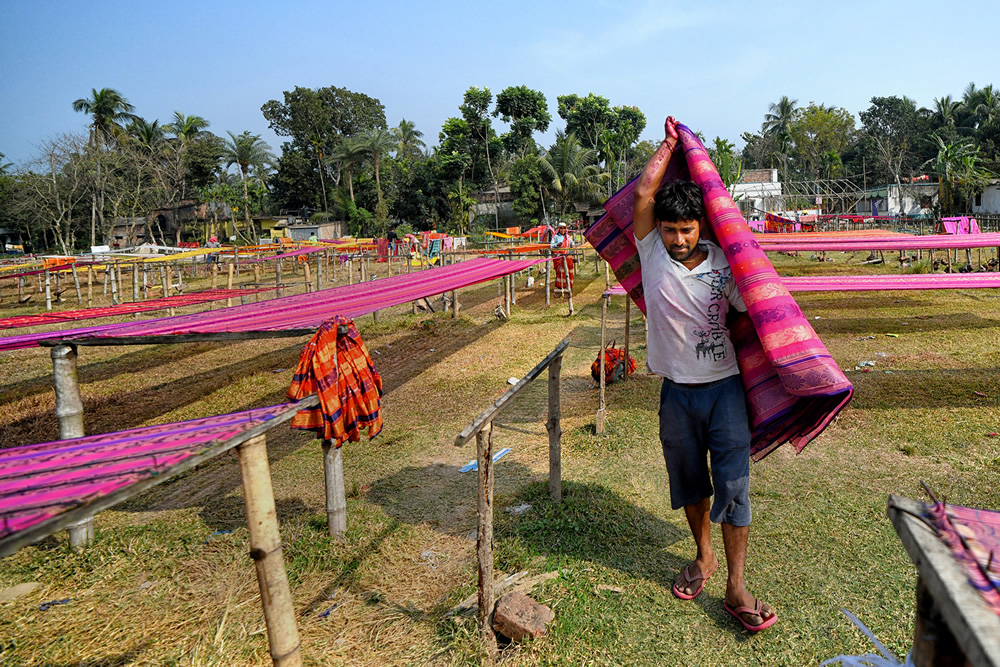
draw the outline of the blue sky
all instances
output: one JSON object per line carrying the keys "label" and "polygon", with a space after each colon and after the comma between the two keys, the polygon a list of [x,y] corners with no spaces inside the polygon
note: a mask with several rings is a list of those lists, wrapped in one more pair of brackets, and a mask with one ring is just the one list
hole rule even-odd
{"label": "blue sky", "polygon": [[811,101],[842,107],[857,115],[874,95],[907,95],[926,107],[943,94],[959,97],[968,83],[1000,85],[1000,57],[996,52],[1000,23],[994,2],[975,0],[959,3],[855,1],[665,2],[582,0],[573,3],[513,0],[505,3],[288,1],[196,2],[14,0],[5,4],[0,24],[0,119],[0,151],[17,166],[32,158],[41,142],[65,132],[86,132],[87,118],[72,110],[72,102],[103,86],[118,89],[144,118],[168,123],[175,110],[207,117],[215,134],[252,130],[280,151],[280,143],[260,113],[261,105],[298,85],[313,88],[334,85],[373,96],[384,103],[389,126],[411,119],[432,146],[445,119],[457,115],[463,92],[470,86],[489,87],[495,94],[510,85],[526,85],[545,93],[555,122],[539,140],[546,145],[563,122],[556,114],[556,97],[567,93],[603,95],[614,105],[637,105],[648,117],[644,138],[659,140],[664,116],[671,114],[712,138],[717,135],[738,143],[741,132],[758,130],[769,104],[786,94],[803,105]]}

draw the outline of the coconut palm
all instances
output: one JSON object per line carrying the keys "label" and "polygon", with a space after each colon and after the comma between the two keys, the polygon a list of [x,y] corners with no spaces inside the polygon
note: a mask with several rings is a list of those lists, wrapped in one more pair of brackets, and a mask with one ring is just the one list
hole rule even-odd
{"label": "coconut palm", "polygon": [[262,141],[260,135],[253,135],[248,131],[244,131],[239,135],[235,135],[227,130],[230,140],[223,140],[223,158],[226,162],[226,168],[236,163],[241,173],[244,196],[244,218],[248,230],[250,226],[249,205],[248,176],[252,168],[262,170],[265,165],[275,162],[276,158],[270,151],[270,147],[266,142]]}
{"label": "coconut palm", "polygon": [[777,103],[771,103],[762,125],[762,134],[773,137],[776,143],[776,151],[781,159],[785,172],[783,177],[787,180],[787,172],[788,156],[790,145],[790,130],[799,113],[796,99],[791,99],[787,96],[782,96]]}
{"label": "coconut palm", "polygon": [[178,111],[174,111],[174,121],[164,126],[164,129],[175,136],[184,146],[190,140],[195,138],[209,127],[210,123],[202,117],[195,115],[185,115]]}
{"label": "coconut palm", "polygon": [[601,195],[601,183],[608,177],[607,173],[602,173],[597,165],[597,150],[589,148],[584,148],[577,139],[574,133],[567,134],[560,130],[556,134],[555,143],[547,150],[540,153],[538,161],[543,177],[559,204],[559,213],[565,213],[570,203],[581,200],[591,201]]}
{"label": "coconut palm", "polygon": [[91,142],[99,148],[106,142],[123,134],[125,124],[137,118],[132,112],[134,108],[118,91],[108,88],[104,88],[100,90],[92,89],[91,98],[79,98],[72,103],[75,111],[89,114],[93,118],[90,127]]}
{"label": "coconut palm", "polygon": [[397,127],[392,129],[393,136],[397,142],[396,148],[398,157],[412,157],[421,155],[421,149],[425,147],[425,143],[422,140],[423,133],[415,128],[414,122],[402,119]]}
{"label": "coconut palm", "polygon": [[126,129],[127,135],[144,152],[150,154],[154,152],[162,143],[165,139],[165,128],[159,125],[158,120],[148,121],[140,117],[137,117],[130,122]]}
{"label": "coconut palm", "polygon": [[348,189],[351,201],[355,201],[353,186],[353,177],[354,169],[363,163],[369,153],[363,137],[354,137],[342,136],[334,149],[331,157],[335,160],[346,173],[348,184]]}
{"label": "coconut palm", "polygon": [[954,100],[949,94],[940,98],[934,98],[934,108],[932,111],[932,120],[937,127],[955,127],[957,123],[957,116],[962,106],[962,102]]}
{"label": "coconut palm", "polygon": [[391,134],[386,130],[378,128],[364,136],[364,144],[373,162],[375,176],[377,187],[377,198],[378,204],[382,203],[382,192],[380,184],[380,165],[382,156],[395,148],[396,142]]}

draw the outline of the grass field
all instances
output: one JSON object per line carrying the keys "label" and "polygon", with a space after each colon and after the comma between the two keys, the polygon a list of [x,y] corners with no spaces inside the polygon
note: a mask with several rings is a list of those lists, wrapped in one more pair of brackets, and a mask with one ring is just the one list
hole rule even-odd
{"label": "grass field", "polygon": [[[597,355],[604,274],[588,260],[578,276],[573,318],[561,299],[545,310],[542,290],[519,281],[518,302],[508,323],[496,321],[497,287],[491,284],[460,292],[463,311],[455,321],[442,313],[412,315],[406,306],[357,322],[385,380],[385,430],[376,440],[344,445],[349,531],[340,543],[326,536],[321,448],[308,434],[281,427],[269,435],[269,451],[286,558],[307,665],[470,665],[488,662],[472,619],[451,617],[449,610],[475,590],[475,474],[457,472],[476,452],[453,446],[454,435],[565,337],[571,340],[563,364],[563,502],[556,506],[547,497],[546,387],[538,381],[495,424],[494,447],[514,450],[496,465],[496,568],[502,572],[558,573],[534,589],[534,597],[553,608],[557,618],[546,636],[528,644],[503,648],[497,660],[510,665],[804,665],[875,649],[838,610],[849,609],[900,657],[911,647],[916,573],[885,514],[889,493],[922,498],[921,480],[950,502],[1000,509],[1000,317],[1000,294],[988,291],[803,294],[796,299],[857,390],[851,406],[799,456],[784,446],[750,469],[753,511],[747,577],[751,591],[773,606],[781,618],[771,630],[751,637],[722,608],[725,577],[720,571],[693,603],[673,598],[669,584],[695,551],[682,513],[671,509],[657,431],[658,380],[644,375],[644,321],[633,316],[631,338],[641,373],[608,388],[608,432],[594,435],[597,390],[590,388],[589,365]],[[35,591],[0,605],[0,665],[267,665],[270,661],[247,534],[235,455],[223,456],[96,518],[96,543],[81,554],[69,552],[63,533],[0,561],[0,588],[38,581]],[[268,405],[281,400],[305,338],[251,342],[80,349],[80,374],[88,434]],[[0,447],[57,438],[48,349],[0,352]],[[828,263],[777,255],[772,258],[781,274],[887,272],[891,267],[857,267],[864,257],[833,253]],[[609,312],[610,337],[624,338],[624,300],[616,296]],[[3,302],[0,316],[32,312]],[[524,502],[532,508],[518,515],[503,510]],[[853,370],[861,361],[875,361],[867,373]],[[69,599],[43,612],[41,602]]]}

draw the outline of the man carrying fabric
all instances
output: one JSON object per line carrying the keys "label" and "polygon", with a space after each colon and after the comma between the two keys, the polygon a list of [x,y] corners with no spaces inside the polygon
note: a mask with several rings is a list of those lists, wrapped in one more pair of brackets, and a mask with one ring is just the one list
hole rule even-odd
{"label": "man carrying fabric", "polygon": [[721,523],[728,573],[724,608],[750,630],[759,631],[775,623],[778,615],[746,591],[744,576],[750,514],[749,495],[750,430],[744,391],[725,318],[731,306],[742,312],[746,309],[722,250],[700,237],[700,224],[707,224],[701,189],[691,181],[671,181],[659,187],[678,139],[674,118],[669,117],[665,123],[666,137],[645,168],[634,191],[633,229],[642,269],[642,283],[648,319],[647,366],[652,373],[663,377],[660,407],[660,437],[669,478],[672,508],[683,507],[697,547],[696,559],[676,577],[672,593],[685,601],[697,597],[719,565],[711,544],[711,522]]}
{"label": "man carrying fabric", "polygon": [[566,251],[574,245],[572,237],[569,233],[566,222],[560,222],[550,242],[550,248],[556,250],[555,254],[562,254],[563,257],[552,259],[555,271],[554,289],[559,292],[571,292],[575,272],[574,259],[566,255]]}

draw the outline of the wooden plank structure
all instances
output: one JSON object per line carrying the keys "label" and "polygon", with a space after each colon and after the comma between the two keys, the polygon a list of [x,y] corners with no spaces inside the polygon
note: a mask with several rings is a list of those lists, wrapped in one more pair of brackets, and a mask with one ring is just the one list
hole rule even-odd
{"label": "wooden plank structure", "polygon": [[478,471],[477,514],[478,610],[478,618],[483,639],[491,644],[494,639],[491,622],[494,603],[493,578],[493,502],[494,482],[492,442],[493,422],[502,411],[509,407],[520,392],[548,368],[548,419],[546,423],[549,442],[549,495],[556,502],[561,502],[561,426],[560,381],[562,356],[569,343],[569,339],[564,339],[540,362],[482,413],[456,437],[455,446],[463,446],[472,438],[476,438]]}
{"label": "wooden plank structure", "polygon": [[933,665],[966,665],[1000,667],[1000,617],[989,608],[973,587],[945,544],[938,538],[934,530],[919,518],[924,512],[924,504],[911,499],[890,494],[888,505],[888,514],[907,552],[918,569],[916,617],[914,631],[914,644],[911,655],[915,667],[927,667]]}
{"label": "wooden plank structure", "polygon": [[12,554],[22,547],[34,543],[59,531],[89,521],[94,514],[124,502],[150,488],[165,482],[235,448],[238,457],[250,539],[250,556],[255,562],[272,661],[278,667],[293,667],[301,665],[300,642],[291,594],[284,563],[266,447],[266,431],[288,421],[300,410],[318,404],[318,398],[314,395],[302,400],[270,419],[254,425],[227,439],[210,443],[204,450],[152,475],[54,515],[21,531],[12,533],[0,540],[0,557]]}

